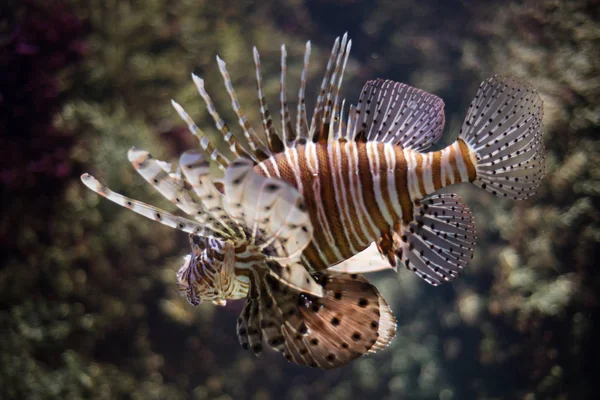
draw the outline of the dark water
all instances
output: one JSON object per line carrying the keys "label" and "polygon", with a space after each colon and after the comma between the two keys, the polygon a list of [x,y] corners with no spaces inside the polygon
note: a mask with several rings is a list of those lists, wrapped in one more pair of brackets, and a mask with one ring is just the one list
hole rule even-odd
{"label": "dark water", "polygon": [[[545,0],[516,2],[434,1],[297,1],[293,2],[87,1],[11,1],[0,7],[0,184],[2,199],[0,218],[0,399],[120,398],[263,399],[363,398],[384,399],[594,399],[596,383],[599,278],[596,259],[600,233],[599,220],[600,30],[598,2]],[[169,105],[172,97],[182,103],[211,138],[216,133],[189,76],[192,71],[206,78],[208,89],[225,117],[232,117],[213,56],[218,53],[225,59],[243,105],[258,124],[251,46],[260,48],[267,93],[274,107],[278,91],[280,43],[287,43],[291,93],[296,92],[305,40],[312,40],[313,52],[309,100],[314,94],[333,39],[347,31],[354,42],[343,94],[354,103],[365,80],[381,77],[405,82],[439,95],[446,102],[445,144],[453,140],[481,80],[496,73],[519,76],[536,86],[544,101],[547,174],[539,194],[525,202],[503,201],[469,186],[458,190],[475,215],[478,232],[475,259],[454,283],[433,289],[405,271],[376,274],[373,278],[398,317],[398,334],[388,350],[364,357],[343,368],[327,372],[295,366],[270,350],[257,359],[239,346],[234,327],[243,302],[232,302],[222,309],[206,303],[194,308],[176,294],[175,273],[188,249],[186,235],[155,224],[96,197],[79,182],[79,174],[88,170],[118,192],[172,209],[138,178],[126,159],[126,150],[133,145],[151,150],[157,156],[170,160],[197,144]]]}

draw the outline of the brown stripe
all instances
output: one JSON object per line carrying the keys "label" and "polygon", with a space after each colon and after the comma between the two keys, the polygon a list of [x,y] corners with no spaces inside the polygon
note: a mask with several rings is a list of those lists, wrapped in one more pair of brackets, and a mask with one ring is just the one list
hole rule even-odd
{"label": "brown stripe", "polygon": [[[349,219],[348,224],[351,224],[360,242],[370,242],[369,238],[365,235],[369,233],[364,232],[359,221],[360,217],[359,211],[355,205],[352,190],[355,184],[353,179],[352,184],[351,183],[350,177],[354,175],[355,171],[350,166],[352,154],[351,151],[352,143],[345,143],[339,146],[341,153],[341,158],[342,162],[341,167],[341,174],[347,198],[346,204],[348,211]],[[358,249],[361,247],[358,243],[353,242],[354,247]]]}
{"label": "brown stripe", "polygon": [[371,167],[368,156],[367,149],[367,145],[364,143],[357,143],[358,159],[358,168],[363,198],[367,211],[377,227],[382,232],[388,232],[389,227],[375,199],[374,184],[371,172]]}
{"label": "brown stripe", "polygon": [[402,219],[405,224],[410,222],[413,218],[413,205],[411,201],[408,186],[408,178],[407,163],[402,150],[401,146],[394,146],[396,159],[395,176],[395,184],[403,214]]}
{"label": "brown stripe", "polygon": [[454,183],[458,183],[461,182],[460,171],[458,170],[458,166],[457,164],[455,148],[451,146],[449,148],[449,160],[452,172],[454,176]]}
{"label": "brown stripe", "polygon": [[[335,244],[344,258],[348,258],[353,255],[348,245],[344,228],[342,224],[340,211],[338,202],[335,197],[334,183],[331,176],[336,173],[335,164],[333,169],[330,168],[330,161],[335,162],[335,158],[329,161],[329,155],[327,150],[328,144],[316,144],[316,151],[319,168],[320,191],[326,215],[327,223],[331,235],[333,236]],[[323,230],[328,227],[322,227]]]}
{"label": "brown stripe", "polygon": [[[313,191],[313,183],[315,178],[309,168],[307,161],[308,153],[305,146],[297,146],[298,156],[298,160],[303,188],[303,194],[307,211],[311,217],[311,221],[314,227],[313,239],[308,247],[312,249],[307,256],[314,269],[323,269],[338,261],[327,244],[327,239],[321,226],[318,217],[318,211],[315,197]],[[328,265],[324,265],[317,252],[317,245],[325,257]]]}
{"label": "brown stripe", "polygon": [[457,141],[460,150],[465,164],[467,169],[469,182],[473,182],[476,178],[476,169],[474,164],[472,163],[470,155],[470,151],[467,145],[460,137]]}
{"label": "brown stripe", "polygon": [[248,246],[249,245],[245,242],[244,242],[240,244],[238,244],[235,248],[235,254],[237,254],[245,252]]}
{"label": "brown stripe", "polygon": [[[344,226],[349,230],[344,229],[344,236],[343,240],[349,241],[354,249],[363,249],[359,242],[367,242],[366,238],[362,237],[360,228],[356,230],[356,236],[350,229],[350,227],[356,219],[356,212],[353,208],[353,204],[350,198],[350,189],[348,179],[350,172],[348,165],[348,159],[345,144],[334,143],[334,163],[335,179],[341,192],[343,182],[343,189],[346,195],[346,201],[341,193],[337,200],[336,209]],[[340,154],[339,162],[337,155],[338,151]],[[345,209],[347,209],[348,217]]]}
{"label": "brown stripe", "polygon": [[426,190],[424,185],[423,170],[423,155],[415,151],[414,153],[415,155],[416,162],[415,173],[420,193],[424,196],[426,194]]}
{"label": "brown stripe", "polygon": [[269,158],[263,162],[263,164],[266,168],[270,177],[278,177],[278,174],[276,169],[275,168],[274,163],[275,165],[275,161],[273,158]]}
{"label": "brown stripe", "polygon": [[431,167],[432,171],[432,177],[434,189],[438,190],[442,188],[441,173],[441,151],[437,151],[433,153],[433,158]]}
{"label": "brown stripe", "polygon": [[[303,186],[303,194],[305,201],[305,206],[310,217],[314,227],[313,240],[304,251],[303,254],[311,265],[315,270],[326,269],[329,265],[322,261],[313,242],[318,241],[323,242],[325,239],[319,230],[315,211],[316,207],[314,197],[312,194],[312,179],[309,179],[307,175],[311,175],[308,171],[306,163],[304,146],[298,146],[294,149],[287,150],[286,153],[278,153],[273,159],[279,169],[279,177],[297,189],[299,187],[299,183],[294,172],[296,167],[292,167],[286,156],[287,151],[290,153],[292,163],[298,158],[297,164],[300,169],[300,173]],[[257,167],[253,168],[259,174],[264,175],[264,171]]]}
{"label": "brown stripe", "polygon": [[398,221],[402,217],[397,214],[393,205],[392,199],[389,193],[388,176],[391,172],[389,170],[386,158],[385,149],[386,144],[380,143],[377,147],[379,158],[379,168],[381,187],[382,196],[388,210],[394,222]]}
{"label": "brown stripe", "polygon": [[[292,167],[286,156],[286,152],[292,152],[291,156],[295,150],[288,150],[284,153],[279,153],[267,160],[262,163],[267,164],[268,170],[271,171],[268,164],[273,163],[276,163],[280,174],[274,174],[273,172],[274,176],[278,176],[282,179],[287,182],[294,187],[298,189],[298,183]],[[264,171],[257,166],[253,168],[258,174],[264,175]],[[289,157],[292,158],[293,162],[293,157]]]}
{"label": "brown stripe", "polygon": [[[358,144],[350,142],[347,146],[348,166],[348,175],[352,173],[352,186],[358,193],[359,189],[357,180],[360,180],[360,176],[355,173],[360,171],[360,160],[357,156],[356,165],[354,160],[358,153]],[[357,198],[358,207],[353,209],[355,214],[353,219],[355,222],[355,229],[362,232],[362,229],[360,223],[362,211],[360,207],[360,203]],[[380,233],[372,231],[371,224],[366,221],[367,216],[362,216],[362,218],[365,222],[364,224],[367,230],[366,234],[371,238],[378,238]],[[348,190],[350,190],[350,183],[348,183]],[[351,196],[355,194],[351,192]],[[352,202],[354,208],[354,201],[353,203]]]}

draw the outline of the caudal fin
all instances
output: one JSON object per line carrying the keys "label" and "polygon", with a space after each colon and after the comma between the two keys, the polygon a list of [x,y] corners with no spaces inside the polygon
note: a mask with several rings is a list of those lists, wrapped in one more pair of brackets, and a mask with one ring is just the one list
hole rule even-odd
{"label": "caudal fin", "polygon": [[515,78],[496,75],[483,82],[470,106],[459,136],[468,144],[470,149],[476,156],[477,177],[473,183],[478,186],[497,196],[510,198],[518,200],[525,199],[534,194],[541,183],[545,170],[545,158],[542,134],[543,103],[536,89],[528,83]]}

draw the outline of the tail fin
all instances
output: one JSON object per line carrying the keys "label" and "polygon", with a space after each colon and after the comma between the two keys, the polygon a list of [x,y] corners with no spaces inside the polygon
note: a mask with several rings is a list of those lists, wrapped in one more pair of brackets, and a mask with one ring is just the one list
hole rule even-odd
{"label": "tail fin", "polygon": [[460,138],[464,140],[476,157],[477,177],[473,183],[478,186],[497,196],[510,198],[518,200],[527,198],[535,193],[540,184],[545,171],[545,157],[542,139],[542,101],[536,89],[528,83],[514,78],[495,75],[483,82],[470,106],[461,130]]}

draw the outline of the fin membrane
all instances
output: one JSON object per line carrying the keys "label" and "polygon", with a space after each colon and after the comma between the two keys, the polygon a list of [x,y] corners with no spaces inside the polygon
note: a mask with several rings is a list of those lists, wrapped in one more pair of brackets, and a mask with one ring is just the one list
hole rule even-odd
{"label": "fin membrane", "polygon": [[245,159],[240,159],[233,162],[227,169],[225,175],[225,206],[229,215],[249,230],[253,243],[261,246],[268,252],[274,253],[268,258],[283,263],[292,263],[298,260],[302,252],[312,239],[313,228],[309,216],[305,210],[302,196],[296,189],[282,180],[269,178],[260,175],[254,171],[252,161]]}
{"label": "fin membrane", "polygon": [[85,173],[81,177],[82,182],[91,190],[121,206],[131,210],[136,213],[175,229],[205,237],[220,238],[225,236],[220,232],[216,231],[205,225],[192,220],[177,216],[160,209],[147,204],[124,196],[113,191],[102,185],[99,181],[89,174]]}
{"label": "fin membrane", "polygon": [[414,208],[414,220],[395,234],[395,242],[397,246],[397,255],[408,269],[412,271],[427,282],[435,286],[454,279],[463,268],[468,264],[472,257],[476,238],[474,220],[468,208],[457,194],[442,194],[428,197],[421,200]]}
{"label": "fin membrane", "polygon": [[353,129],[348,140],[365,141],[372,141],[384,143],[398,144],[405,148],[420,151],[424,151],[437,141],[442,135],[444,124],[444,103],[442,99],[434,95],[408,85],[388,80],[377,79],[366,83],[362,90],[355,113]]}
{"label": "fin membrane", "polygon": [[323,296],[323,289],[313,278],[302,264],[298,262],[281,265],[273,261],[270,261],[266,263],[269,267],[269,270],[275,277],[277,279],[297,290],[301,292],[313,295],[319,297]]}
{"label": "fin membrane", "polygon": [[460,138],[464,140],[477,157],[477,177],[473,183],[478,186],[499,197],[506,197],[518,200],[527,198],[535,193],[540,185],[545,172],[545,155],[542,134],[543,103],[536,89],[528,83],[515,78],[496,75],[482,83],[475,98],[471,104],[461,130]]}
{"label": "fin membrane", "polygon": [[260,326],[267,343],[276,350],[281,352],[287,360],[302,365],[325,369],[340,367],[363,355],[386,347],[396,334],[396,320],[389,307],[376,288],[360,275],[354,275],[331,273],[319,273],[314,276],[323,286],[326,294],[321,298],[303,294],[281,284],[268,275],[262,280],[267,290],[260,290]]}
{"label": "fin membrane", "polygon": [[224,203],[224,196],[217,188],[214,183],[214,178],[211,173],[210,166],[210,162],[199,152],[192,150],[183,153],[180,157],[180,168],[187,180],[205,208],[210,214],[208,222],[213,223],[211,219],[216,219],[218,224],[226,226],[231,233],[236,225],[227,214]]}

